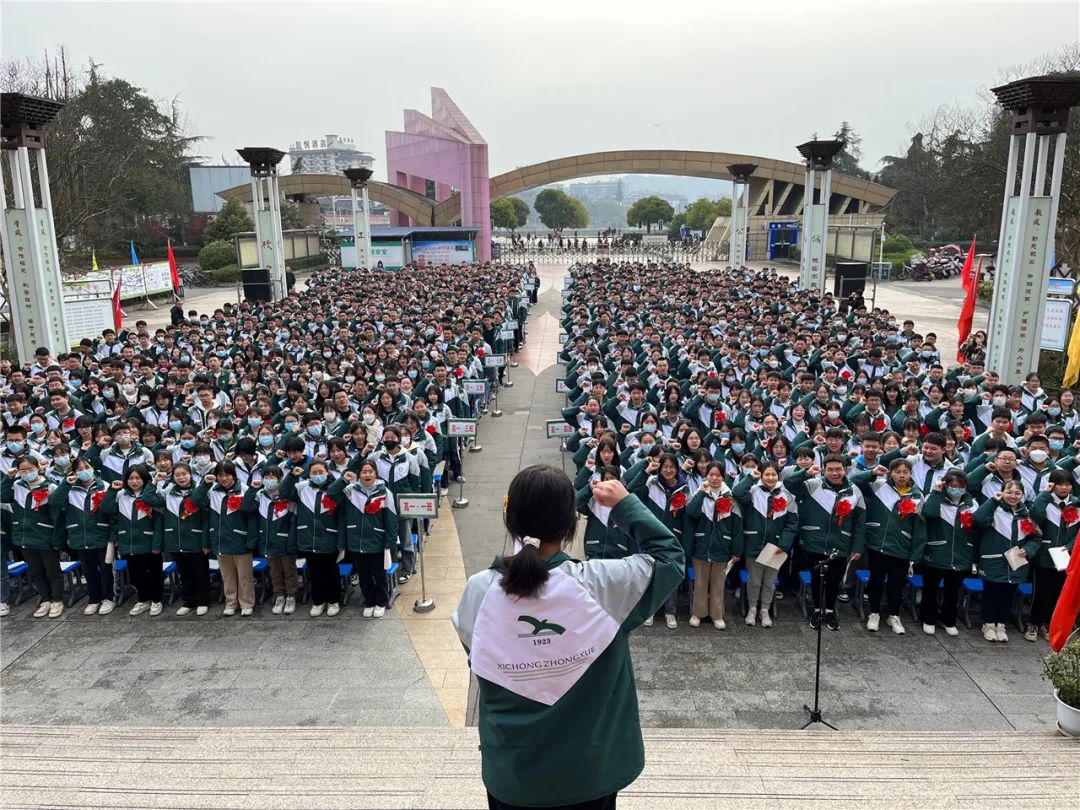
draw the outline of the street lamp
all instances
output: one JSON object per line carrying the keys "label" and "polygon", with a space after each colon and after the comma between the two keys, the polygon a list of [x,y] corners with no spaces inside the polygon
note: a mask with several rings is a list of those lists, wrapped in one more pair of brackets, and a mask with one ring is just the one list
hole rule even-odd
{"label": "street lamp", "polygon": [[367,185],[374,172],[370,168],[352,167],[344,170],[344,174],[350,181],[352,188],[352,204],[354,231],[354,242],[356,250],[358,268],[371,269],[371,249],[369,203],[367,192]]}

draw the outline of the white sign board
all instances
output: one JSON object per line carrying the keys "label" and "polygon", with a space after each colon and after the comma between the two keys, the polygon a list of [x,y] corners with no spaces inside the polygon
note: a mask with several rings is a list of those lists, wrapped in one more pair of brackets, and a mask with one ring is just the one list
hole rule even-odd
{"label": "white sign board", "polygon": [[400,516],[408,518],[433,518],[438,516],[438,497],[433,494],[399,494],[397,498],[398,512]]}
{"label": "white sign board", "polygon": [[561,297],[563,301],[567,300],[571,297],[572,291],[568,289],[561,290]]}
{"label": "white sign board", "polygon": [[500,340],[514,340],[516,336],[516,331],[513,329],[503,329],[500,333]]}
{"label": "white sign board", "polygon": [[114,320],[111,295],[106,297],[91,298],[65,299],[63,306],[64,317],[70,341],[76,342],[82,339],[99,337],[105,329],[114,329]]}
{"label": "white sign board", "polygon": [[1041,342],[1041,349],[1057,351],[1064,351],[1067,345],[1070,325],[1072,303],[1068,300],[1060,299],[1049,299],[1044,302]]}
{"label": "white sign board", "polygon": [[576,435],[576,428],[563,420],[546,420],[546,433],[548,438],[559,438]]}
{"label": "white sign board", "polygon": [[567,385],[565,378],[557,378],[555,382],[555,389],[557,393],[568,394],[570,390]]}
{"label": "white sign board", "polygon": [[463,390],[466,395],[484,395],[487,391],[487,382],[484,380],[463,380],[462,383]]}
{"label": "white sign board", "polygon": [[569,335],[563,333],[558,336],[559,344],[562,345],[567,343]]}
{"label": "white sign board", "polygon": [[506,355],[502,354],[493,354],[484,356],[484,366],[487,368],[495,368],[504,367],[506,364]]}
{"label": "white sign board", "polygon": [[473,419],[451,419],[447,421],[448,436],[453,437],[465,437],[477,435],[477,420]]}
{"label": "white sign board", "polygon": [[510,319],[505,322],[504,327],[505,329],[516,330],[519,325],[518,321],[515,319]]}
{"label": "white sign board", "polygon": [[65,286],[74,286],[86,282],[104,281],[121,284],[120,299],[126,300],[167,292],[173,290],[169,265],[166,261],[126,266],[83,273],[76,276],[65,276],[63,280]]}

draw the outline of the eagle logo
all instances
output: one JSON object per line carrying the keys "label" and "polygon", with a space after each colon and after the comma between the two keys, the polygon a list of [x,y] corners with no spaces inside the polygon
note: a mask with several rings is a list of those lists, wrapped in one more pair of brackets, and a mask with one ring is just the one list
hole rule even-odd
{"label": "eagle logo", "polygon": [[528,615],[520,615],[516,621],[525,623],[533,627],[532,632],[519,634],[518,637],[525,638],[547,635],[560,635],[565,632],[565,628],[560,625],[543,620],[537,619]]}

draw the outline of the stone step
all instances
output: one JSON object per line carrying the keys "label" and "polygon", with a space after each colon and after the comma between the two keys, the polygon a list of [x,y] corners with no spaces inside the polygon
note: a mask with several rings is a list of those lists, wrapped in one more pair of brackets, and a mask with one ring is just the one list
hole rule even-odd
{"label": "stone step", "polygon": [[[211,729],[5,726],[0,732],[0,808],[261,808],[485,808],[476,729],[242,728]],[[1055,734],[941,732],[937,733],[646,729],[647,768],[641,778],[620,795],[619,808],[627,808],[776,807],[777,803],[837,807],[941,807],[946,806],[1075,807],[1080,783],[1080,744]]]}

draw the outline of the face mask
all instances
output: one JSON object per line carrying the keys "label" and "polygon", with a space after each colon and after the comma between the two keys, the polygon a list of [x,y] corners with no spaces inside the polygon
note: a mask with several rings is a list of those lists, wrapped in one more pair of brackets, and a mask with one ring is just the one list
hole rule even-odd
{"label": "face mask", "polygon": [[58,467],[62,469],[66,469],[70,466],[71,460],[70,456],[58,456],[54,458],[54,464]]}
{"label": "face mask", "polygon": [[321,436],[322,432],[322,425],[310,425],[307,430],[309,435],[314,438]]}
{"label": "face mask", "polygon": [[38,473],[35,471],[20,473],[20,477],[23,482],[27,484],[31,484],[35,482],[38,478]]}
{"label": "face mask", "polygon": [[412,442],[412,438],[409,436],[403,436],[401,440],[401,447],[407,448],[411,446]]}
{"label": "face mask", "polygon": [[261,435],[258,439],[260,446],[265,447],[271,447],[274,443],[274,437],[270,435]]}
{"label": "face mask", "polygon": [[1047,412],[1049,416],[1054,417],[1058,417],[1061,413],[1061,407],[1049,407]]}
{"label": "face mask", "polygon": [[259,428],[262,424],[262,419],[255,417],[249,417],[247,421],[248,425],[253,429]]}
{"label": "face mask", "polygon": [[34,423],[31,427],[33,433],[37,435],[43,435],[46,431],[46,425],[39,423]]}
{"label": "face mask", "polygon": [[1054,451],[1061,451],[1065,445],[1065,441],[1061,439],[1050,439],[1049,442],[1050,449]]}
{"label": "face mask", "polygon": [[1032,450],[1029,454],[1030,460],[1035,463],[1041,463],[1046,461],[1048,457],[1048,452],[1044,450]]}
{"label": "face mask", "polygon": [[732,442],[730,446],[733,452],[740,453],[744,451],[746,446],[744,442]]}
{"label": "face mask", "polygon": [[77,479],[81,482],[85,483],[90,481],[94,479],[95,475],[94,471],[91,469],[83,469],[78,471],[77,475]]}
{"label": "face mask", "polygon": [[946,490],[949,497],[955,500],[959,500],[965,493],[965,489],[957,487],[947,487]]}
{"label": "face mask", "polygon": [[381,383],[384,382],[386,378],[385,375],[377,374],[373,376],[375,377],[374,378],[377,383]]}
{"label": "face mask", "polygon": [[232,433],[220,433],[218,436],[219,441],[222,443],[228,443],[232,441],[233,437]]}
{"label": "face mask", "polygon": [[706,398],[709,403],[714,404],[720,401],[720,394],[716,393],[709,393]]}
{"label": "face mask", "polygon": [[182,448],[187,450],[193,449],[197,442],[197,440],[193,439],[182,439],[180,443]]}
{"label": "face mask", "polygon": [[373,424],[375,420],[374,414],[370,413],[364,413],[362,418],[365,425],[369,425]]}
{"label": "face mask", "polygon": [[270,492],[274,492],[278,490],[280,483],[276,478],[269,477],[271,478],[263,478],[263,488]]}
{"label": "face mask", "polygon": [[127,447],[131,445],[131,440],[129,436],[123,435],[114,437],[114,440],[118,446],[123,447]]}
{"label": "face mask", "polygon": [[293,422],[289,423],[285,423],[285,429],[290,432],[294,432],[298,431],[300,427],[299,423]]}
{"label": "face mask", "polygon": [[181,430],[183,426],[182,422],[178,420],[174,420],[169,422],[169,429],[175,432]]}
{"label": "face mask", "polygon": [[643,442],[640,446],[642,457],[647,456],[652,449],[654,445],[653,443],[645,443]]}
{"label": "face mask", "polygon": [[388,451],[392,451],[396,450],[399,446],[399,442],[394,440],[388,440],[384,442],[384,446]]}
{"label": "face mask", "polygon": [[652,424],[646,424],[642,426],[642,431],[649,434],[655,434],[657,430],[657,426]]}
{"label": "face mask", "polygon": [[24,444],[22,442],[12,441],[8,441],[7,444],[7,448],[10,453],[14,454],[18,454],[22,452],[24,448]]}
{"label": "face mask", "polygon": [[995,407],[1004,407],[1008,399],[1004,396],[994,396],[991,401]]}
{"label": "face mask", "polygon": [[316,486],[321,486],[326,484],[327,478],[327,474],[312,474],[310,477],[310,482]]}
{"label": "face mask", "polygon": [[336,411],[324,411],[324,421],[329,423],[333,423],[337,421],[339,417]]}
{"label": "face mask", "polygon": [[211,457],[207,456],[198,456],[200,457],[195,457],[194,462],[196,466],[205,467],[210,465],[213,463]]}
{"label": "face mask", "polygon": [[827,413],[828,418],[834,420],[839,419],[841,413],[837,410],[829,410]]}

